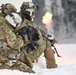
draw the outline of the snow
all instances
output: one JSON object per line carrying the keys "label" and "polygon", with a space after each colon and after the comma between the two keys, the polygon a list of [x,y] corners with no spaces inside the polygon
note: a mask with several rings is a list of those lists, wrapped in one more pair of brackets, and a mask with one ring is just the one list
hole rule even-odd
{"label": "snow", "polygon": [[48,69],[46,68],[46,64],[45,59],[43,54],[41,55],[38,61],[38,63],[36,63],[36,62],[32,64],[34,65],[33,69],[36,73],[35,74],[31,73],[21,72],[17,70],[12,70],[14,71],[5,69],[4,70],[0,70],[0,75],[75,75],[76,73],[76,44],[56,44],[55,47],[57,48],[58,52],[62,57],[61,58],[56,56],[56,55],[55,53],[56,62],[58,65],[58,67],[53,69]]}

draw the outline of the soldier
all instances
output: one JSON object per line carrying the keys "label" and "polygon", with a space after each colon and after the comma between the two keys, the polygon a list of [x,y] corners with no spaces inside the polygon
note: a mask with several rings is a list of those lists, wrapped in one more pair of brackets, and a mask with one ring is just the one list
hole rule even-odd
{"label": "soldier", "polygon": [[[33,65],[33,61],[37,59],[39,56],[40,58],[40,56],[44,51],[44,53],[46,60],[47,68],[56,68],[57,66],[57,64],[55,62],[54,54],[50,44],[51,43],[43,39],[43,37],[41,32],[38,28],[39,39],[36,40],[38,41],[35,41],[37,45],[37,46],[32,43],[28,45],[27,43],[27,45],[25,44],[24,43],[21,37],[22,36],[17,35],[17,37],[14,31],[15,27],[16,27],[16,31],[20,30],[20,29],[24,30],[22,29],[23,27],[24,29],[25,31],[26,29],[28,26],[33,26],[34,24],[31,20],[31,18],[29,14],[25,14],[27,15],[26,16],[28,15],[29,17],[27,20],[25,16],[24,19],[22,23],[19,27],[17,26],[18,27],[14,26],[13,27],[13,22],[11,25],[11,22],[9,22],[7,17],[8,15],[4,17],[3,15],[6,15],[3,13],[2,17],[0,14],[0,32],[1,36],[0,37],[1,45],[0,50],[1,50],[0,54],[1,52],[0,57],[1,55],[0,59],[1,63],[0,68],[3,69],[15,69],[26,72],[30,72],[28,73],[32,72],[34,73],[33,69],[32,71]],[[27,11],[27,12],[29,11],[30,13],[29,8],[29,7],[25,5],[27,5],[26,1],[25,3],[24,1],[23,5],[28,8]],[[22,12],[26,13],[26,7],[23,12],[23,9],[21,9],[21,13],[23,14]],[[25,33],[23,34],[26,34],[26,31],[23,32]],[[26,38],[30,41],[31,43],[30,39]],[[31,46],[33,46],[33,50],[32,48]],[[26,49],[29,47],[30,49]],[[31,5],[30,7],[32,8]],[[28,50],[28,52],[26,51]],[[29,5],[29,2],[28,3]]]}
{"label": "soldier", "polygon": [[[43,36],[40,30],[37,28],[39,36],[39,39],[34,40],[36,41],[31,40],[33,41],[33,43],[32,43],[34,48],[32,49],[31,47],[31,50],[30,50],[26,48],[30,45],[25,46],[24,48],[29,51],[27,53],[30,58],[32,62],[38,58],[39,56],[40,58],[40,56],[44,51],[44,55],[46,59],[46,62],[47,68],[56,68],[57,66],[56,62],[55,61],[54,53],[51,47],[51,43],[50,42],[45,40],[44,38],[43,40]],[[30,27],[35,27],[35,25],[32,20],[35,15],[36,10],[37,10],[35,5],[33,3],[29,2],[23,2],[21,8],[20,14],[22,18],[23,22],[22,23],[19,27],[16,28],[16,30],[21,30],[17,32],[20,32],[22,35],[21,36],[25,34],[26,35],[27,34],[27,39],[30,41],[30,39],[28,39],[29,38],[27,32],[27,29],[30,25]],[[31,32],[30,31],[29,29],[28,32],[30,32],[30,34],[31,36],[31,33],[32,32],[33,34],[34,32],[31,31]],[[37,46],[33,44],[34,42],[39,46]],[[33,38],[38,38],[36,36]],[[21,33],[25,32],[24,33],[24,34]]]}
{"label": "soldier", "polygon": [[16,12],[16,8],[11,4],[9,3],[5,3],[7,4],[2,4],[1,9],[2,12],[0,14],[0,69],[6,69],[19,70],[25,72],[33,73],[32,72],[34,73],[35,72],[31,69],[33,65],[32,64],[31,59],[30,61],[28,54],[27,56],[26,50],[25,50],[22,48],[24,43],[21,36],[17,35],[16,35],[14,31],[15,27],[13,25],[15,24],[16,25],[20,22],[15,21],[17,22],[13,24],[14,23],[10,24],[8,21],[8,15],[11,15],[12,12]]}

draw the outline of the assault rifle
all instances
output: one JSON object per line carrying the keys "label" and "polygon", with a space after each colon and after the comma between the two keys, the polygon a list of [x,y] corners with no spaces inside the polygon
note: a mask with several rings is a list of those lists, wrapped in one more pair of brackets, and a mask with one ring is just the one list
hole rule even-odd
{"label": "assault rifle", "polygon": [[[32,26],[23,27],[23,28],[19,29],[16,31],[16,34],[18,32],[18,35],[21,35],[23,39],[23,41],[25,37],[24,37],[26,35],[28,36],[28,40],[30,41],[26,43],[25,44],[23,47],[26,47],[26,52],[29,53],[30,50],[37,50],[38,47],[38,43],[37,42],[40,38],[39,38],[39,35],[37,29]],[[27,47],[26,46],[27,46]]]}
{"label": "assault rifle", "polygon": [[54,45],[57,41],[54,39],[50,40],[52,39],[48,39],[52,36],[51,35],[47,35],[46,37],[46,33],[42,30],[40,30],[42,33],[43,37],[46,41],[50,41],[52,47],[54,48],[54,52],[56,52],[57,56],[60,57],[61,57],[58,53],[58,52],[55,46]]}

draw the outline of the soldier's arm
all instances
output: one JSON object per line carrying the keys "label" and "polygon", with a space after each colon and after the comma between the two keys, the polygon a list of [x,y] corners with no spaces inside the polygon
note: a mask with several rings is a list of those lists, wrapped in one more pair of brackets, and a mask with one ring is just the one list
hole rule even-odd
{"label": "soldier's arm", "polygon": [[2,32],[4,33],[4,36],[8,46],[14,49],[20,49],[23,45],[23,41],[21,37],[19,36],[17,37],[14,32],[13,32],[8,29],[6,32]]}
{"label": "soldier's arm", "polygon": [[1,18],[0,23],[0,31],[3,33],[1,34],[5,37],[3,39],[7,42],[8,46],[14,49],[20,49],[23,45],[23,41],[21,37],[19,35],[17,38],[16,34],[12,31],[13,30],[8,27],[10,26],[8,26],[6,21],[5,18]]}

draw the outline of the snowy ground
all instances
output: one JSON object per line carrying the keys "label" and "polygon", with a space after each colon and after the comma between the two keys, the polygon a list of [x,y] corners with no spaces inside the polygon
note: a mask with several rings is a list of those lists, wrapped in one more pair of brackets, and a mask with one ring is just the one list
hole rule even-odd
{"label": "snowy ground", "polygon": [[[60,58],[55,55],[57,64],[58,64],[58,68],[52,69],[47,69],[46,66],[45,57],[44,59],[43,55],[40,57],[38,63],[34,63],[34,65],[33,69],[36,73],[35,74],[29,73],[31,74],[27,73],[24,73],[19,71],[13,70],[15,71],[8,70],[4,69],[6,70],[0,70],[0,75],[76,75],[76,44],[57,44],[55,45],[59,53],[62,57],[63,58]],[[14,4],[17,8],[18,10],[18,12],[23,1],[32,1],[30,0],[20,0],[16,1],[10,0],[0,0],[0,5],[4,3],[8,3],[7,2]]]}
{"label": "snowy ground", "polygon": [[58,66],[58,68],[52,69],[48,69],[46,68],[46,64],[44,56],[42,55],[39,59],[38,63],[34,63],[34,67],[33,70],[37,73],[33,74],[32,73],[28,74],[30,73],[25,73],[14,70],[15,71],[7,70],[0,70],[0,75],[76,75],[76,44],[63,44],[65,45],[61,44],[60,45],[58,44],[55,45],[59,53],[62,57],[62,58],[57,57],[55,53],[55,55]]}

